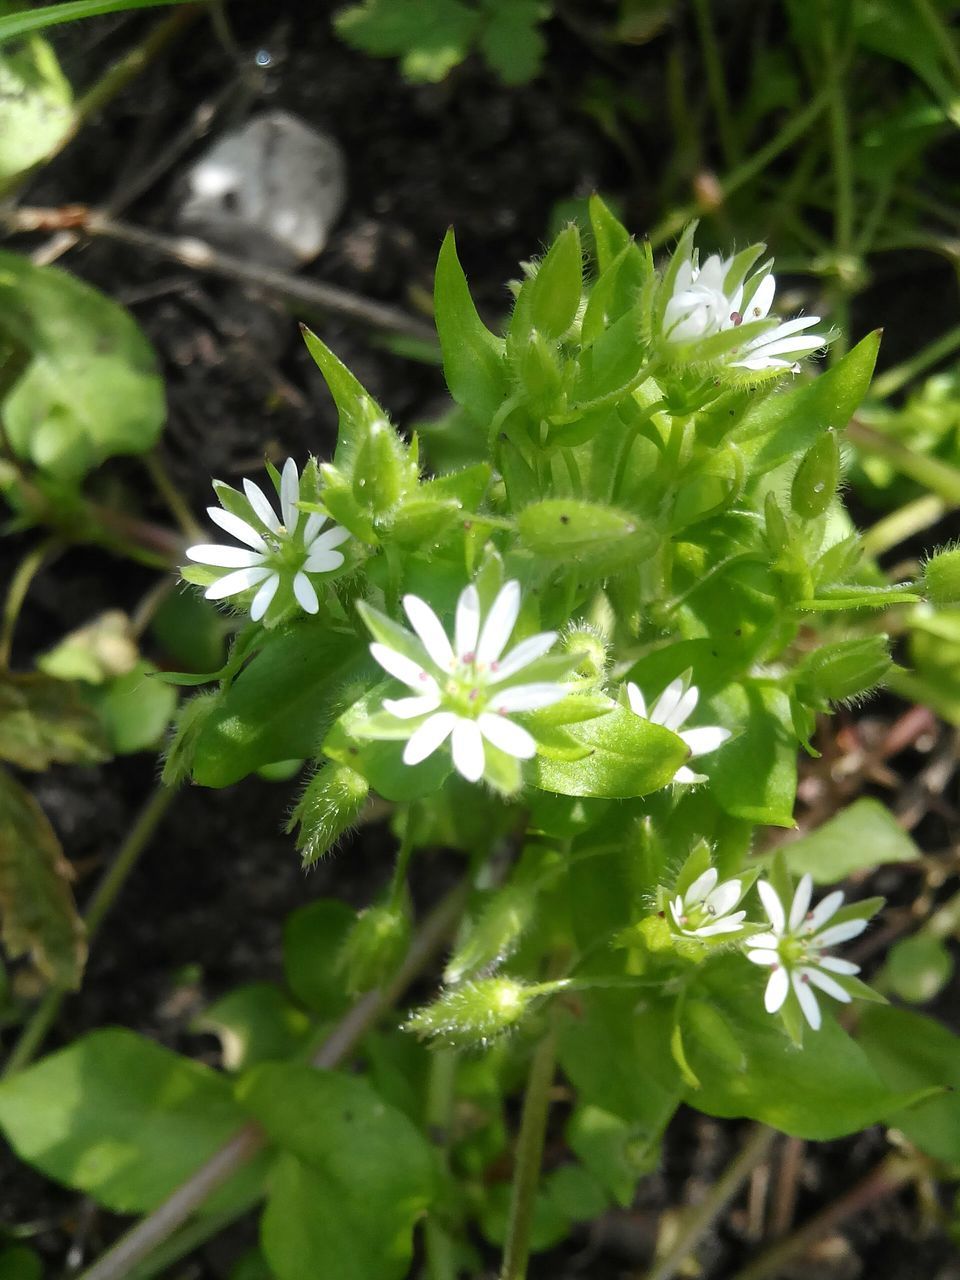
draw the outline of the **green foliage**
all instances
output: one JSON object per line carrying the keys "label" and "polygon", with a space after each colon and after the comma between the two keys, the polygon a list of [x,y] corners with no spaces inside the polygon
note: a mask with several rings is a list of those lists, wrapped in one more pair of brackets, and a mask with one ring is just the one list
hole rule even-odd
{"label": "green foliage", "polygon": [[[31,36],[22,47],[12,52],[0,52],[0,190],[6,188],[12,180],[44,159],[64,137],[73,124],[72,90],[64,76],[51,46],[39,36]],[[0,25],[6,20],[0,16]]]}
{"label": "green foliage", "polygon": [[852,874],[881,864],[911,862],[919,857],[917,846],[886,807],[874,798],[861,797],[816,830],[784,846],[783,853],[787,866],[797,876],[809,872],[816,883],[825,885],[840,882]]}
{"label": "green foliage", "polygon": [[6,252],[0,256],[0,334],[10,331],[27,347],[31,358],[27,369],[0,406],[0,413],[9,442],[18,456],[60,480],[75,481],[111,455],[144,453],[156,442],[166,417],[165,398],[152,350],[130,314],[95,290],[54,267],[34,267],[25,259]]}
{"label": "green foliage", "polygon": [[25,34],[63,23],[109,14],[144,8],[150,8],[189,2],[187,0],[65,0],[65,2],[46,5],[41,9],[18,11],[0,16],[0,44],[16,39]]}
{"label": "green foliage", "polygon": [[338,35],[352,47],[376,57],[400,57],[402,74],[410,81],[441,81],[475,49],[479,49],[488,65],[505,84],[522,84],[538,74],[545,45],[537,27],[550,14],[550,6],[541,0],[367,0],[339,11],[333,22]]}

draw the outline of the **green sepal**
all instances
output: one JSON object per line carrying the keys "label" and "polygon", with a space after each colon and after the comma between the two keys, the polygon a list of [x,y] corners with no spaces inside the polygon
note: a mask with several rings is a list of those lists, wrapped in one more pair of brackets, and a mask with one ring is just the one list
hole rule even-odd
{"label": "green sepal", "polygon": [[452,396],[477,421],[488,424],[510,391],[504,360],[505,343],[487,329],[476,311],[457,253],[453,230],[449,230],[444,238],[437,264],[434,290],[436,321],[443,356],[444,374]]}

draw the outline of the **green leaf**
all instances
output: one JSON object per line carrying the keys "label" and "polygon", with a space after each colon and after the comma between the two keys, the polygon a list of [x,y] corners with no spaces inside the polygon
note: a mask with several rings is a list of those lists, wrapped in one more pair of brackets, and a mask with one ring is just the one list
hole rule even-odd
{"label": "green leaf", "polygon": [[152,664],[142,659],[131,671],[95,688],[89,695],[104,727],[113,754],[122,755],[156,748],[166,732],[176,712],[178,699],[174,688],[154,677],[157,669]]}
{"label": "green leaf", "polygon": [[540,0],[485,0],[486,19],[480,33],[479,45],[487,62],[506,85],[519,85],[532,80],[540,71],[546,44],[538,26],[549,14],[549,8]]}
{"label": "green leaf", "polygon": [[[334,463],[351,477],[353,463],[372,426],[386,422],[387,416],[362,385],[331,350],[307,326],[301,326],[302,335],[310,353],[321,372],[338,410],[339,420],[337,444],[334,455]],[[331,509],[331,514],[338,520],[338,514]]]}
{"label": "green leaf", "polygon": [[711,711],[719,714],[719,722],[739,734],[714,754],[697,761],[697,768],[709,776],[712,791],[718,803],[728,814],[756,822],[788,827],[794,826],[793,809],[796,791],[796,763],[797,741],[793,729],[789,698],[783,691],[774,687],[750,681],[730,686],[711,700]]}
{"label": "green leaf", "polygon": [[143,8],[157,7],[188,2],[188,0],[67,0],[67,2],[47,5],[40,9],[33,9],[0,16],[0,45],[25,34],[59,24],[101,15]]}
{"label": "green leaf", "polygon": [[576,316],[582,293],[582,258],[578,226],[570,224],[557,237],[541,262],[529,287],[529,316],[533,327],[549,339],[560,339],[569,328]]}
{"label": "green leaf", "polygon": [[0,1280],[42,1280],[43,1268],[40,1258],[32,1249],[21,1245],[12,1245],[0,1250]]}
{"label": "green leaf", "polygon": [[111,609],[97,616],[90,622],[70,632],[51,649],[37,659],[36,665],[44,673],[61,681],[79,680],[98,685],[113,677],[123,675],[132,670],[138,661],[139,653],[129,618],[122,610]]}
{"label": "green leaf", "polygon": [[195,780],[204,786],[223,787],[242,778],[261,766],[279,760],[313,758],[347,681],[363,660],[356,638],[309,621],[297,623],[271,636],[206,717],[196,745]]}
{"label": "green leaf", "polygon": [[110,753],[98,717],[80,697],[74,685],[46,675],[15,675],[0,673],[0,759],[26,769],[45,770],[53,763],[76,764],[93,764],[107,759]]}
{"label": "green leaf", "polygon": [[540,789],[565,795],[608,798],[627,798],[645,795],[666,785],[689,756],[686,746],[675,734],[636,715],[629,709],[611,701],[609,714],[567,726],[567,733],[590,751],[589,756],[574,762],[535,758],[532,764],[532,779]]}
{"label": "green leaf", "polygon": [[[418,765],[408,766],[402,762],[403,747],[411,732],[410,724],[379,710],[384,686],[378,685],[353,704],[335,723],[323,743],[323,752],[331,758],[363,775],[374,789],[387,800],[402,802],[420,798],[438,790],[452,768],[448,747],[438,750]],[[383,615],[377,615],[381,622],[391,622]]]}
{"label": "green leaf", "polygon": [[594,250],[600,272],[604,272],[623,251],[629,243],[631,238],[627,230],[597,193],[592,193],[589,202],[589,214],[594,243]]}
{"label": "green leaf", "polygon": [[170,593],[162,602],[151,620],[150,631],[166,657],[188,672],[211,672],[219,670],[225,661],[225,628],[224,619],[217,609],[198,592],[190,589]]}
{"label": "green leaf", "polygon": [[53,829],[37,802],[6,770],[0,768],[0,907],[3,943],[11,959],[29,953],[38,970],[55,986],[71,989],[78,989],[86,957],[85,929],[77,913],[70,884],[74,875]]}
{"label": "green leaf", "polygon": [[769,470],[809,449],[827,429],[842,430],[858,408],[868,389],[879,347],[880,331],[874,331],[829,369],[810,381],[764,399],[746,414],[732,435],[751,458],[751,470],[756,475]]}
{"label": "green leaf", "polygon": [[932,1082],[892,1086],[883,1079],[868,1056],[828,1013],[819,1031],[807,1031],[799,1052],[774,1018],[762,1007],[764,974],[737,955],[729,955],[701,968],[698,989],[726,1022],[745,1056],[741,1071],[732,1071],[717,1058],[711,1045],[688,1032],[685,1043],[691,1065],[702,1086],[688,1095],[689,1105],[721,1118],[750,1117],[794,1136],[823,1141],[855,1132],[896,1113]]}
{"label": "green leaf", "polygon": [[862,797],[813,832],[781,847],[787,867],[796,876],[809,872],[817,885],[835,884],[855,872],[887,863],[910,862],[920,856],[916,845],[884,805],[871,797]]}
{"label": "green leaf", "polygon": [[943,940],[925,933],[897,941],[890,950],[882,974],[883,983],[895,994],[909,1003],[924,1003],[936,997],[951,979],[954,971],[954,961]]}
{"label": "green leaf", "polygon": [[657,549],[660,540],[656,530],[630,513],[606,506],[573,499],[550,498],[528,505],[517,517],[517,528],[523,542],[538,556],[563,561],[573,560],[589,566],[599,572],[648,559]]}
{"label": "green leaf", "polygon": [[113,1028],[93,1032],[0,1083],[0,1126],[19,1157],[48,1176],[92,1197],[100,1204],[117,1213],[148,1213],[234,1134],[245,1118],[232,1097],[230,1083],[212,1070],[124,1029]]}
{"label": "green leaf", "polygon": [[858,1038],[873,1067],[891,1089],[913,1092],[934,1086],[946,1090],[943,1095],[892,1115],[888,1120],[929,1156],[954,1164],[960,1162],[960,1038],[936,1021],[920,1014],[890,1006],[871,1005],[863,1010]]}
{"label": "green leaf", "polygon": [[480,21],[478,12],[457,0],[366,0],[341,11],[334,19],[334,27],[341,39],[352,47],[374,56],[401,56],[404,76],[411,81],[439,82],[466,57]]}
{"label": "green leaf", "polygon": [[434,1154],[420,1132],[402,1112],[384,1102],[365,1080],[288,1063],[262,1066],[240,1083],[239,1098],[285,1153],[275,1167],[261,1229],[262,1247],[277,1280],[315,1280],[319,1276],[336,1276],[338,1280],[401,1280],[411,1263],[413,1226],[435,1196]]}
{"label": "green leaf", "polygon": [[0,191],[7,185],[8,180],[28,170],[48,155],[72,128],[74,118],[72,89],[61,70],[55,54],[48,42],[37,36],[31,36],[21,49],[10,53],[0,53]]}
{"label": "green leaf", "polygon": [[338,967],[338,961],[348,934],[355,921],[355,911],[337,899],[320,899],[294,911],[286,920],[283,937],[283,960],[286,982],[294,996],[307,1008],[325,1018],[336,1018],[348,1007],[349,1001]]}
{"label": "green leaf", "polygon": [[233,990],[205,1010],[195,1021],[192,1030],[210,1032],[220,1040],[224,1067],[230,1071],[242,1070],[268,1061],[285,1060],[306,1042],[312,1030],[312,1020],[293,1005],[275,985],[265,982],[243,985]]}
{"label": "green leaf", "polygon": [[34,267],[27,259],[0,252],[0,330],[8,326],[29,349],[32,362],[3,403],[3,422],[15,454],[62,479],[73,481],[111,456],[144,453],[157,441],[166,417],[163,383],[157,372],[155,354],[131,315],[90,286],[53,267]]}
{"label": "green leaf", "polygon": [[486,328],[476,310],[457,253],[454,235],[451,229],[445,236],[437,262],[434,291],[436,322],[442,350],[444,373],[451,395],[477,422],[488,426],[509,393],[504,357],[505,343]]}

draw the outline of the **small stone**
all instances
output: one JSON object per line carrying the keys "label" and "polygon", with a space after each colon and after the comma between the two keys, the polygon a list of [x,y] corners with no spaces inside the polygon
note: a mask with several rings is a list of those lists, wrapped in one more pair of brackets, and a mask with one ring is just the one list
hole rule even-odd
{"label": "small stone", "polygon": [[344,156],[336,141],[286,111],[272,110],[255,116],[244,126],[219,138],[194,164],[186,174],[187,191],[176,218],[184,230],[200,235],[226,251],[251,255],[265,264],[288,267],[309,262],[321,252],[344,203],[346,193]]}

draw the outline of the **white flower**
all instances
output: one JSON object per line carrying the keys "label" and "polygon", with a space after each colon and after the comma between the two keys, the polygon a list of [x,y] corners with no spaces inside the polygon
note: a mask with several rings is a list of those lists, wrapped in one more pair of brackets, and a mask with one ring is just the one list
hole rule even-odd
{"label": "white flower", "polygon": [[678,895],[668,905],[674,925],[683,935],[703,938],[737,931],[746,915],[746,910],[733,911],[743,892],[741,880],[731,880],[718,884],[718,871],[712,866],[693,881],[682,896]]}
{"label": "white flower", "polygon": [[806,873],[799,882],[788,915],[777,893],[769,883],[761,881],[757,887],[771,925],[771,931],[746,939],[747,958],[755,964],[772,968],[765,992],[765,1009],[774,1014],[783,1006],[791,986],[810,1027],[816,1031],[821,1025],[820,1008],[812,987],[816,987],[844,1004],[852,1000],[850,995],[830,974],[850,975],[859,973],[859,965],[840,958],[822,955],[823,949],[853,939],[862,933],[868,923],[864,918],[849,919],[825,928],[845,900],[841,890],[830,892],[811,912],[812,878]]}
{"label": "white flower", "polygon": [[[688,747],[692,758],[703,756],[717,750],[731,735],[725,728],[714,726],[681,730],[697,705],[699,694],[697,687],[690,685],[688,676],[682,676],[671,682],[651,709],[647,710],[645,699],[637,685],[631,682],[626,685],[630,708],[639,716],[676,733]],[[696,783],[708,780],[684,765],[675,772],[673,781],[679,783]]]}
{"label": "white flower", "polygon": [[210,519],[246,546],[242,548],[217,544],[202,544],[188,548],[185,555],[198,564],[231,570],[206,588],[205,597],[214,601],[237,595],[256,587],[250,609],[252,620],[259,621],[270,607],[281,583],[288,583],[297,602],[306,613],[315,614],[319,607],[317,593],[309,575],[329,572],[341,566],[345,556],[335,549],[350,536],[347,530],[334,524],[321,533],[328,517],[318,513],[305,515],[301,524],[301,513],[296,504],[300,499],[300,479],[295,461],[288,458],[282,470],[280,489],[280,518],[261,487],[246,478],[243,482],[244,491],[254,522],[219,507],[207,508]]}
{"label": "white flower", "polygon": [[526,638],[502,656],[519,614],[521,600],[520,583],[511,580],[503,586],[483,620],[477,588],[471,584],[461,592],[456,609],[453,645],[433,609],[414,594],[403,597],[403,608],[417,636],[409,641],[422,656],[420,662],[383,643],[371,643],[370,653],[385,670],[415,691],[415,696],[383,700],[384,709],[402,720],[419,720],[404,748],[403,761],[410,766],[422,762],[450,738],[454,768],[471,782],[481,779],[486,765],[484,741],[515,759],[529,759],[536,753],[536,741],[527,730],[506,717],[510,713],[538,710],[562,699],[568,691],[553,682],[513,683],[519,672],[545,655],[557,638],[557,632],[545,632]]}
{"label": "white flower", "polygon": [[[679,266],[664,313],[663,336],[668,343],[693,343],[750,322],[768,319],[777,284],[768,263],[745,279],[736,279],[740,272],[730,273],[737,259],[710,255],[700,267],[698,252],[694,250]],[[798,358],[822,347],[827,339],[822,335],[802,333],[819,323],[819,316],[801,316],[772,326],[728,353],[725,358],[732,367],[757,371],[796,370]]]}

